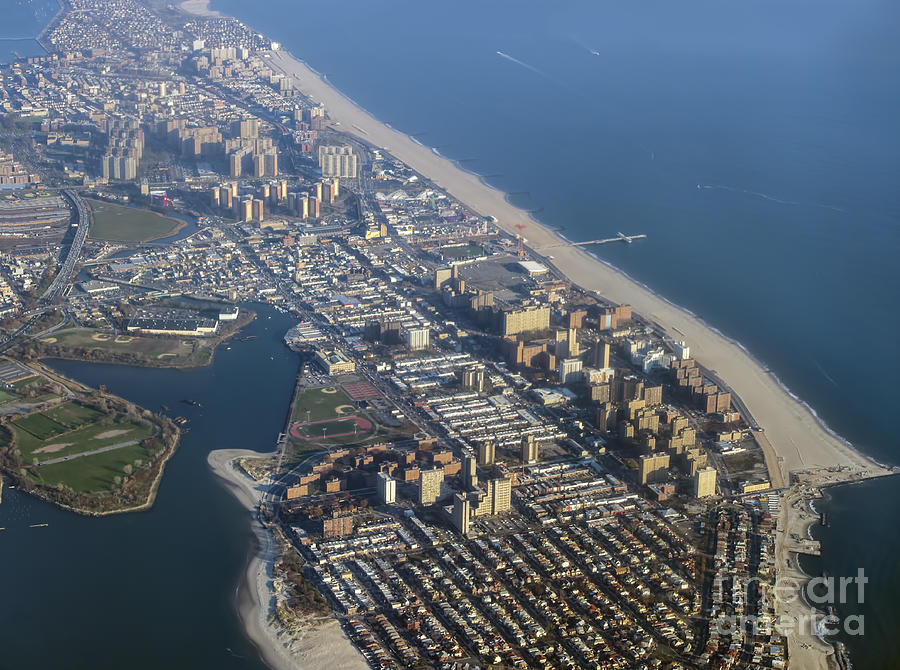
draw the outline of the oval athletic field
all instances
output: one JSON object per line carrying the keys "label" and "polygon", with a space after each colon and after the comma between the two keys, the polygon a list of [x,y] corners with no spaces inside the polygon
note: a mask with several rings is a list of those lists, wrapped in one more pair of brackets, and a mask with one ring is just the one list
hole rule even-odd
{"label": "oval athletic field", "polygon": [[289,430],[291,437],[306,441],[321,439],[337,438],[369,433],[373,428],[373,422],[363,417],[354,415],[350,416],[342,416],[305,422],[296,422],[292,424]]}

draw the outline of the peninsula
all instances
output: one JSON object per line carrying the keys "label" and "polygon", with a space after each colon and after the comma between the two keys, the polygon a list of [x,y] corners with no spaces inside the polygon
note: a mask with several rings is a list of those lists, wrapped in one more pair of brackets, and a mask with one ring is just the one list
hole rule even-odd
{"label": "peninsula", "polygon": [[28,367],[4,359],[0,364],[0,372],[8,380],[0,401],[0,473],[9,478],[17,487],[75,512],[96,516],[147,509],[153,504],[166,462],[174,452],[178,442],[179,430],[171,420],[143,409],[111,394],[86,387],[38,364]]}
{"label": "peninsula", "polygon": [[[274,443],[211,452],[207,463],[246,509],[257,547],[236,602],[248,635],[271,668],[453,666],[839,668],[847,661],[826,636],[827,612],[809,606],[809,580],[796,559],[822,550],[807,533],[816,516],[812,502],[826,486],[892,474],[833,433],[737,342],[551,231],[473,174],[377,120],[265,35],[194,0],[165,8],[129,0],[70,0],[43,39],[50,55],[4,66],[3,178],[15,187],[0,208],[0,308],[5,316],[1,346],[24,362],[52,356],[140,365],[189,367],[254,336],[234,337],[253,316],[245,304],[271,304],[295,323],[265,355],[297,361],[298,375],[290,397],[271,398],[287,411]],[[177,436],[169,419],[139,410],[99,391],[74,387],[30,362],[50,382],[30,404],[15,396],[3,454],[7,473],[66,505],[86,508],[73,482],[88,475],[81,466],[143,447],[107,484],[104,504],[124,508],[150,498]],[[653,244],[652,238],[596,232],[607,243]],[[190,221],[191,231],[165,237],[173,220]],[[56,468],[78,472],[66,481],[51,476]]]}

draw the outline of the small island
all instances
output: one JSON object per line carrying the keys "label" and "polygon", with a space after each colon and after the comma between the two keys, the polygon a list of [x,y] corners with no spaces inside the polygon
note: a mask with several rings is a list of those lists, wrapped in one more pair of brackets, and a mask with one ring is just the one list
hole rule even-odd
{"label": "small island", "polygon": [[0,376],[4,387],[0,395],[0,471],[19,488],[75,512],[96,516],[145,509],[153,504],[165,464],[176,448],[180,433],[176,425],[169,419],[101,390],[95,390],[63,377],[40,365],[26,366],[10,359],[0,362]]}

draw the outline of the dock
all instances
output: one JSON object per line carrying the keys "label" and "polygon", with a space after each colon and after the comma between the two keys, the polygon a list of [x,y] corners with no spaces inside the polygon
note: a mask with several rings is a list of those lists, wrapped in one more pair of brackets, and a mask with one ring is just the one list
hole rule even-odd
{"label": "dock", "polygon": [[627,235],[619,231],[615,237],[576,242],[564,242],[543,247],[540,249],[550,249],[569,245],[578,247],[583,246],[601,245],[613,242],[622,242],[630,244],[635,240],[648,238],[646,234],[641,234]]}

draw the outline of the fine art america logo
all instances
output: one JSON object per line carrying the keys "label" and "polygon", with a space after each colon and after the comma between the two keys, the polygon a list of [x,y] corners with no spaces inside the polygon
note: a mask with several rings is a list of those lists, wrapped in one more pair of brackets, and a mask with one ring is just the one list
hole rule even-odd
{"label": "fine art america logo", "polygon": [[[719,635],[733,636],[745,632],[751,635],[764,634],[775,634],[786,636],[795,633],[820,636],[835,635],[842,632],[848,635],[859,636],[864,634],[864,615],[850,615],[842,619],[834,614],[833,605],[853,603],[860,604],[865,603],[865,586],[869,581],[861,567],[855,577],[839,577],[827,576],[811,578],[805,585],[790,577],[779,578],[774,586],[757,578],[743,580],[732,578],[729,584],[721,583],[719,589],[719,602],[734,601],[736,596],[747,599],[748,604],[760,604],[760,613],[765,611],[763,604],[772,602],[772,598],[782,605],[782,613],[776,620],[764,613],[757,615],[718,615],[716,625]],[[730,597],[724,598],[727,589]]]}

